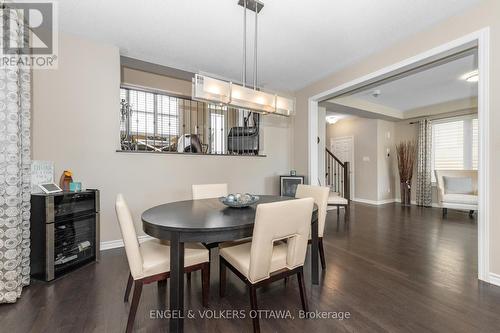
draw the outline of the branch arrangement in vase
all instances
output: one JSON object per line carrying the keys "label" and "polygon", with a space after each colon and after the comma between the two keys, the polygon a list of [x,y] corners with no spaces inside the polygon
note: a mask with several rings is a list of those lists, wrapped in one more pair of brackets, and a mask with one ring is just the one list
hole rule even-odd
{"label": "branch arrangement in vase", "polygon": [[397,158],[398,162],[399,175],[400,179],[401,199],[401,203],[404,205],[411,205],[411,184],[413,173],[417,152],[417,146],[416,141],[412,140],[407,141],[403,141],[396,145]]}

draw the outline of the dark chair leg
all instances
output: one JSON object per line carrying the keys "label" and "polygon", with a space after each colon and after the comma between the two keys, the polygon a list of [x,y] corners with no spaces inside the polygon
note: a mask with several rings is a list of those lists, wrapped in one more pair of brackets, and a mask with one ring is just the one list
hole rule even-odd
{"label": "dark chair leg", "polygon": [[220,265],[219,288],[219,293],[220,297],[224,297],[225,296],[226,282],[226,267],[224,263],[223,262],[222,258],[220,258]]}
{"label": "dark chair leg", "polygon": [[191,280],[191,272],[187,272],[186,274],[187,282],[190,282]]}
{"label": "dark chair leg", "polygon": [[210,280],[210,264],[206,262],[203,266],[202,271],[202,302],[204,307],[208,307],[209,298]]}
{"label": "dark chair leg", "polygon": [[133,297],[131,305],[127,324],[126,333],[129,333],[133,331],[133,329],[135,318],[142,290],[143,284],[144,283],[140,280],[136,280],[135,283]]}
{"label": "dark chair leg", "polygon": [[442,217],[445,218],[447,217],[448,210],[447,208],[443,208],[442,211]]}
{"label": "dark chair leg", "polygon": [[[258,311],[256,289],[254,286],[250,286],[249,289],[251,308],[251,310]],[[253,319],[252,317],[253,329],[254,333],[260,333],[260,328],[259,319],[257,313],[255,313]]]}
{"label": "dark chair leg", "polygon": [[303,272],[301,269],[301,271],[297,273],[298,280],[300,293],[302,306],[303,311],[308,312],[308,305],[306,292],[304,280]]}
{"label": "dark chair leg", "polygon": [[157,283],[159,289],[162,288],[164,288],[164,290],[167,286],[167,279],[162,279],[164,280],[158,280]]}
{"label": "dark chair leg", "polygon": [[287,285],[288,281],[288,277],[285,277],[284,280],[285,287]]}
{"label": "dark chair leg", "polygon": [[340,215],[340,206],[336,206],[337,214],[337,223],[339,223]]}
{"label": "dark chair leg", "polygon": [[320,237],[319,240],[319,252],[321,264],[322,270],[324,270],[326,269],[326,265],[324,249],[323,244],[323,237]]}
{"label": "dark chair leg", "polygon": [[345,206],[344,207],[345,211],[344,216],[344,223],[347,223],[349,220],[350,214],[349,205]]}
{"label": "dark chair leg", "polygon": [[130,272],[129,275],[125,292],[124,298],[124,302],[128,302],[128,300],[130,292],[133,282],[133,278]]}

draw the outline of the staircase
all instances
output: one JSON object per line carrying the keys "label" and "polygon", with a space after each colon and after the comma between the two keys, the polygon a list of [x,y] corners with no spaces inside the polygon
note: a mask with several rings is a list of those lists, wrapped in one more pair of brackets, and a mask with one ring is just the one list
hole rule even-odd
{"label": "staircase", "polygon": [[345,198],[348,202],[350,199],[350,171],[349,162],[343,162],[339,159],[327,148],[325,148],[325,160],[326,182],[326,186],[329,186],[331,190],[330,196],[339,196]]}

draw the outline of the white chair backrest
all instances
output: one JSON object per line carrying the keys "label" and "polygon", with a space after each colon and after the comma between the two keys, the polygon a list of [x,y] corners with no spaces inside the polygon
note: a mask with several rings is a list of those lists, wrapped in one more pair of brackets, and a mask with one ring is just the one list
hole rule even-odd
{"label": "white chair backrest", "polygon": [[126,202],[121,194],[118,194],[115,205],[115,208],[119,224],[130,269],[130,271],[134,279],[142,274],[143,270],[143,261],[132,216]]}
{"label": "white chair backrest", "polygon": [[471,178],[473,190],[473,193],[477,195],[478,191],[478,174],[477,170],[434,170],[437,183],[438,193],[438,200],[440,201],[445,194],[446,194],[444,181],[444,177],[460,177]]}
{"label": "white chair backrest", "polygon": [[318,211],[318,233],[319,237],[323,237],[325,226],[329,193],[330,189],[327,187],[307,185],[299,184],[297,188],[295,198],[305,198],[309,197],[314,199],[315,204],[317,205]]}
{"label": "white chair backrest", "polygon": [[202,184],[200,185],[192,185],[192,196],[193,200],[201,199],[216,198],[228,195],[228,188],[227,184]]}
{"label": "white chair backrest", "polygon": [[249,275],[249,280],[254,283],[269,277],[273,252],[274,242],[281,240],[287,239],[287,255],[286,264],[287,268],[292,269],[303,265],[305,260],[314,201],[312,198],[305,198],[257,205],[257,207],[250,256]]}

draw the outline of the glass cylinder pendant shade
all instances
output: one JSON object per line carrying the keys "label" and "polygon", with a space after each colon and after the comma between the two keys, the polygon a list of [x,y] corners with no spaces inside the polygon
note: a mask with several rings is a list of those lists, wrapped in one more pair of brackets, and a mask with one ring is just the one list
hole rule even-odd
{"label": "glass cylinder pendant shade", "polygon": [[196,74],[193,80],[192,85],[192,93],[193,99],[216,103],[221,103],[225,104],[229,103],[230,99],[231,87],[231,83],[201,75]]}
{"label": "glass cylinder pendant shade", "polygon": [[231,98],[230,105],[240,108],[244,108],[253,110],[261,112],[267,112],[271,113],[275,112],[275,95],[256,90],[249,88],[233,84],[231,87]]}

